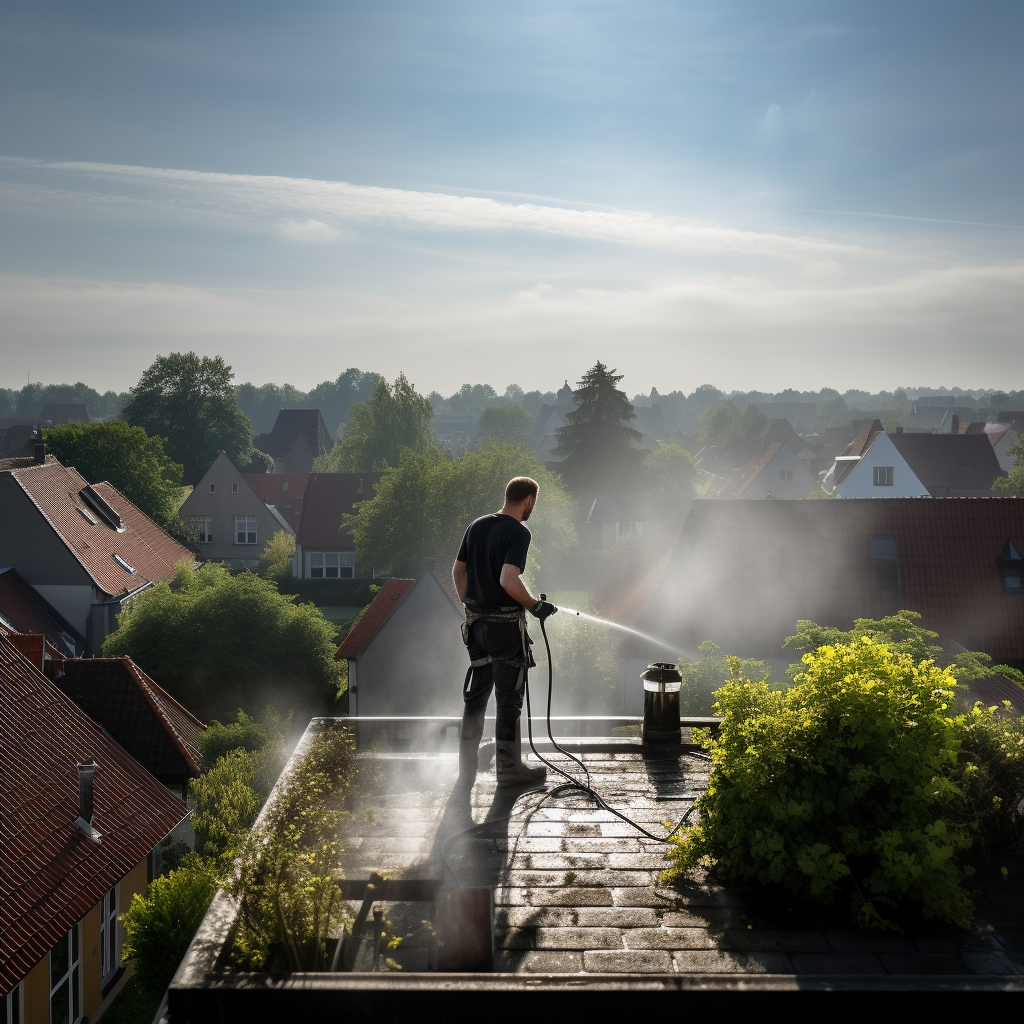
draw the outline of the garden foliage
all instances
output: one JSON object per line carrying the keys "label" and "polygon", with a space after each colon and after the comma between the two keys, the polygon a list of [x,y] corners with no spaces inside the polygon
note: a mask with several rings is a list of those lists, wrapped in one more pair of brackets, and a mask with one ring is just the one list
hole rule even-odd
{"label": "garden foliage", "polygon": [[[1017,772],[1021,771],[1019,742],[983,708],[970,717],[953,713],[955,679],[952,672],[866,637],[849,644],[827,645],[803,656],[803,668],[789,690],[773,690],[766,681],[744,677],[738,659],[729,659],[732,678],[718,691],[716,709],[724,718],[718,738],[710,742],[713,770],[710,788],[698,802],[699,823],[675,841],[673,877],[701,866],[711,866],[721,880],[736,883],[776,883],[795,895],[825,904],[848,900],[857,919],[865,925],[884,926],[912,907],[926,918],[967,927],[972,919],[972,902],[961,883],[970,871],[965,858],[982,826],[1006,824],[1006,813],[983,807],[997,781],[976,765],[996,734],[1006,751],[1016,744]],[[975,755],[963,751],[973,726]]]}
{"label": "garden foliage", "polygon": [[282,710],[292,709],[313,715],[331,709],[337,697],[339,673],[335,660],[335,628],[313,604],[296,604],[293,596],[281,595],[274,583],[248,571],[233,576],[225,566],[210,562],[198,568],[180,564],[172,583],[161,583],[134,599],[120,616],[119,628],[106,639],[103,649],[105,656],[127,655],[200,718],[229,714],[240,706],[251,713],[271,704]]}
{"label": "garden foliage", "polygon": [[191,854],[177,869],[150,882],[145,895],[135,894],[122,918],[124,929],[123,960],[135,960],[134,976],[149,994],[159,998],[174,974],[201,922],[219,884],[217,873],[213,863]]}
{"label": "garden foliage", "polygon": [[324,969],[328,954],[327,938],[349,914],[332,873],[337,868],[341,852],[339,832],[344,813],[343,804],[354,773],[355,755],[353,735],[347,728],[332,723],[314,737],[306,754],[280,786],[275,801],[242,846],[238,872],[231,888],[239,903],[239,924],[234,947],[235,962],[250,969],[274,971]]}
{"label": "garden foliage", "polygon": [[[697,649],[704,655],[699,659],[679,658],[678,667],[681,676],[680,697],[680,711],[681,715],[710,716],[715,699],[714,694],[732,675],[729,658],[711,641],[704,641]],[[745,678],[767,682],[771,669],[766,662],[751,660],[740,660],[739,669]]]}

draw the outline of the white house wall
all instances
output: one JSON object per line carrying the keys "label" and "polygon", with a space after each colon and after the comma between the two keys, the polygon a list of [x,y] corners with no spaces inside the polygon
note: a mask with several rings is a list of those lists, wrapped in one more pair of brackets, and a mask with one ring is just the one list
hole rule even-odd
{"label": "white house wall", "polygon": [[[745,491],[737,497],[744,499],[759,499],[768,497],[770,491],[772,497],[783,499],[800,499],[805,498],[819,487],[817,481],[804,464],[788,445],[783,445]],[[791,478],[785,479],[781,474],[791,474]]]}
{"label": "white house wall", "polygon": [[[839,489],[837,497],[848,498],[928,497],[929,493],[886,434],[882,432],[871,446]],[[875,486],[873,482],[875,467],[893,467],[893,486]]]}

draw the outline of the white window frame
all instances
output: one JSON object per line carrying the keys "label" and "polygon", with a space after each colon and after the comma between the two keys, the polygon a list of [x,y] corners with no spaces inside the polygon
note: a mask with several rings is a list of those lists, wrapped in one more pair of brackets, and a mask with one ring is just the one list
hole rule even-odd
{"label": "white window frame", "polygon": [[121,960],[121,943],[117,920],[119,904],[118,886],[114,885],[102,898],[100,909],[101,982],[105,986],[119,969]]}
{"label": "white window frame", "polygon": [[878,487],[890,487],[894,486],[894,466],[873,466],[873,486]]}
{"label": "white window frame", "polygon": [[4,998],[4,1009],[3,1024],[23,1024],[24,1017],[23,994],[22,982],[19,981],[15,986]]}
{"label": "white window frame", "polygon": [[[254,545],[258,543],[257,538],[257,516],[244,514],[234,516],[234,543],[240,545]],[[238,539],[241,532],[247,539]],[[248,528],[251,524],[251,530]],[[243,521],[245,525],[242,527]]]}
{"label": "white window frame", "polygon": [[355,554],[351,552],[310,552],[309,557],[309,578],[354,578],[355,566]]}
{"label": "white window frame", "polygon": [[208,515],[195,515],[187,517],[187,522],[191,535],[196,543],[203,544],[208,544],[213,543],[213,517]]}
{"label": "white window frame", "polygon": [[[55,999],[64,989],[67,993],[68,1003],[68,1024],[77,1024],[82,1018],[81,979],[81,956],[79,926],[77,922],[55,945],[49,955],[50,978],[49,982],[49,1017],[51,1024],[55,1024],[53,1013]],[[59,947],[61,943],[65,943],[68,959],[66,970],[55,978],[54,973],[53,951]]]}

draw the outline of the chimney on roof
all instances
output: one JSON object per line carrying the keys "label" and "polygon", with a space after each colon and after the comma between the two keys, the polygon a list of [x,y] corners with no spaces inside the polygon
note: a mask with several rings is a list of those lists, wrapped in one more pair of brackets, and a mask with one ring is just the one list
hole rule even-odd
{"label": "chimney on roof", "polygon": [[958,434],[960,429],[960,423],[959,416],[954,413],[951,417],[951,428],[950,432],[953,434]]}
{"label": "chimney on roof", "polygon": [[94,778],[98,765],[92,761],[88,763],[77,763],[79,782],[79,815],[76,824],[92,838],[98,840],[100,835],[93,827],[92,823],[94,812]]}
{"label": "chimney on roof", "polygon": [[37,428],[33,437],[33,459],[35,464],[41,465],[45,463],[45,443],[43,433],[41,428]]}

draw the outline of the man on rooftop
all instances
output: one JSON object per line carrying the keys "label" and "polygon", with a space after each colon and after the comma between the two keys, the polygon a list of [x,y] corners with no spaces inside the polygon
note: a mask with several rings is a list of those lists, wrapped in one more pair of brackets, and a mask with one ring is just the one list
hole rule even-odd
{"label": "man on rooftop", "polygon": [[543,782],[545,768],[530,768],[522,763],[520,718],[528,669],[534,666],[525,619],[526,610],[542,621],[557,610],[553,604],[533,598],[522,579],[532,534],[524,524],[535,508],[540,486],[530,477],[515,477],[506,485],[503,509],[475,520],[467,530],[452,570],[455,586],[467,612],[464,635],[471,661],[464,685],[465,706],[460,738],[460,779],[472,781],[476,771],[478,745],[483,732],[485,712],[492,688],[496,694],[496,770],[498,785]]}

